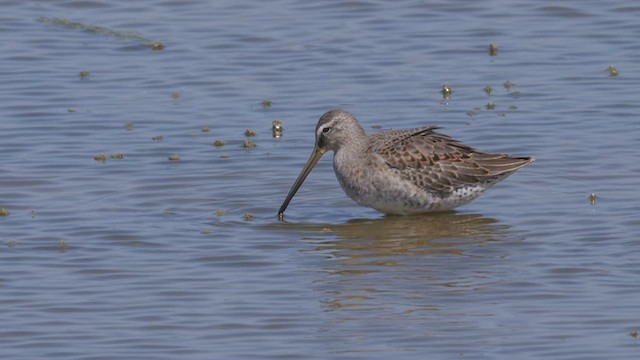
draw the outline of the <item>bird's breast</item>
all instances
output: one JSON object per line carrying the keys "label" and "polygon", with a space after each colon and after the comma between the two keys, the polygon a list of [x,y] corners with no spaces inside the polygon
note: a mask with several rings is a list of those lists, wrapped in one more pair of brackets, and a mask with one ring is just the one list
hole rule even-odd
{"label": "bird's breast", "polygon": [[334,169],[338,180],[343,190],[348,196],[361,205],[370,207],[386,213],[403,213],[413,208],[420,208],[425,200],[421,195],[422,191],[393,172],[384,161],[375,154],[360,157],[358,161],[344,156],[339,152],[334,155]]}

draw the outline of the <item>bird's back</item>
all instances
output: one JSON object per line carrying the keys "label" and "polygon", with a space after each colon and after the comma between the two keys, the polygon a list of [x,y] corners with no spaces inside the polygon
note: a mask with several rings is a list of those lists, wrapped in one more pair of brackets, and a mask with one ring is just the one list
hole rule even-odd
{"label": "bird's back", "polygon": [[387,165],[400,176],[426,191],[443,196],[454,193],[461,188],[472,188],[479,187],[483,190],[505,178],[518,169],[534,161],[532,157],[514,157],[503,154],[483,153],[445,134],[438,132],[434,126],[428,126],[409,130],[394,130],[378,133],[369,137],[369,145],[368,152],[377,154],[382,157]]}

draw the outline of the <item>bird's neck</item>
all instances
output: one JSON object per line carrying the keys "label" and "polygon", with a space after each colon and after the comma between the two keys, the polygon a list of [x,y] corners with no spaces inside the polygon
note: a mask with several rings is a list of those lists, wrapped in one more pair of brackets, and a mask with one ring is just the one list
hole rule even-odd
{"label": "bird's neck", "polygon": [[346,164],[352,161],[358,161],[366,152],[369,146],[369,140],[363,130],[362,133],[358,133],[349,138],[349,140],[342,144],[339,148],[335,150],[335,156],[342,158],[345,164]]}
{"label": "bird's neck", "polygon": [[340,153],[347,154],[362,154],[366,151],[369,146],[369,139],[363,130],[362,130],[352,134],[351,135],[348,140],[343,142],[340,147],[336,149],[336,154]]}

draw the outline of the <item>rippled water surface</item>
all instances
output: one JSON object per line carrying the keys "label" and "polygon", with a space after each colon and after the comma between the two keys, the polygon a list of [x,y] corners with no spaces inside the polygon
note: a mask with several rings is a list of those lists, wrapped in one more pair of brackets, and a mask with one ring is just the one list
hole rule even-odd
{"label": "rippled water surface", "polygon": [[[640,340],[632,336],[640,327],[640,61],[640,6],[631,0],[611,1],[152,1],[0,1],[0,206],[10,213],[0,219],[0,356],[4,359],[439,359],[631,359],[640,355]],[[457,212],[415,217],[389,217],[355,204],[340,191],[328,156],[319,163],[289,207],[286,222],[277,221],[276,211],[311,151],[316,120],[324,111],[338,107],[354,112],[367,131],[437,124],[446,132],[482,150],[537,157],[536,161]],[[285,136],[273,139],[270,125],[274,119],[282,119]],[[255,148],[242,148],[247,127],[255,130]],[[450,100],[439,93],[445,83],[454,89]],[[164,50],[150,49],[155,40],[164,43]],[[491,42],[498,46],[497,56],[488,55]],[[609,76],[608,65],[616,66],[619,76]]]}

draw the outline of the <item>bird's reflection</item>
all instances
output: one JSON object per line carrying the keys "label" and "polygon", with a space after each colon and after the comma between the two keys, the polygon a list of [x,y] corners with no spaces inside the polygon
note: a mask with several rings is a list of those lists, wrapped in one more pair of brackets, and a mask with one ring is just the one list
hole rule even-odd
{"label": "bird's reflection", "polygon": [[405,311],[432,310],[438,307],[432,298],[454,291],[465,291],[487,285],[492,281],[490,274],[498,259],[504,257],[504,251],[487,249],[487,245],[499,242],[510,237],[510,226],[479,214],[465,214],[451,212],[417,216],[387,216],[376,219],[355,219],[343,224],[318,226],[318,230],[326,236],[305,238],[313,247],[311,251],[322,256],[322,275],[313,285],[327,295],[323,302],[333,309],[346,308],[395,307],[401,304]]}
{"label": "bird's reflection", "polygon": [[465,247],[475,244],[479,245],[487,242],[496,241],[507,232],[510,226],[499,223],[494,219],[477,214],[460,214],[452,212],[429,215],[409,216],[387,216],[377,219],[353,219],[344,224],[323,226],[323,231],[332,233],[337,236],[335,241],[322,242],[321,247],[334,249],[338,257],[364,261],[373,258],[397,255],[410,255],[414,256],[438,253],[462,254]]}

